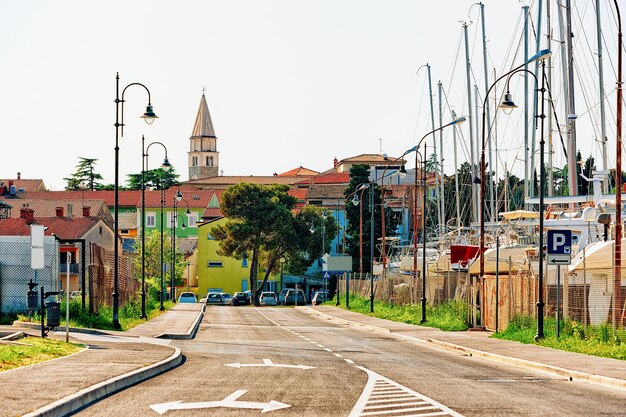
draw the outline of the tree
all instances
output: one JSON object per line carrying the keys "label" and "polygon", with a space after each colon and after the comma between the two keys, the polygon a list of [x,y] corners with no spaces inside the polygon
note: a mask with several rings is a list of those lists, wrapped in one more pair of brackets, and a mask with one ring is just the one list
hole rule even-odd
{"label": "tree", "polygon": [[[161,235],[159,230],[154,230],[146,234],[145,245],[145,273],[146,279],[154,279],[160,287],[161,267]],[[137,279],[141,280],[142,254],[141,239],[136,239],[134,246],[134,252],[137,256],[133,258],[134,276]],[[175,275],[175,285],[184,285],[183,277],[184,271],[186,266],[183,253],[177,252],[176,256]],[[172,255],[172,241],[167,230],[164,230],[163,237],[163,262],[168,265],[171,263]],[[171,281],[170,276],[168,272],[164,272],[164,286],[167,286]],[[157,290],[156,294],[159,294]]]}
{"label": "tree", "polygon": [[[269,276],[279,268],[280,258],[285,258],[289,269],[301,268],[313,259],[317,244],[321,239],[321,227],[314,227],[324,222],[324,234],[330,238],[336,233],[337,227],[333,217],[322,218],[320,209],[313,207],[306,207],[298,213],[293,213],[297,199],[288,194],[288,187],[284,185],[261,185],[246,183],[241,183],[231,187],[223,193],[220,207],[227,219],[225,224],[213,227],[209,233],[219,242],[219,255],[241,258],[247,256],[250,260],[249,282],[255,304],[258,304],[258,292],[268,280]],[[262,282],[258,283],[259,265],[263,265],[265,272]]]}
{"label": "tree", "polygon": [[105,186],[97,180],[103,180],[103,177],[98,173],[94,172],[95,163],[99,160],[92,158],[79,157],[79,161],[76,167],[76,172],[69,177],[64,179],[67,183],[66,190],[70,191],[81,190],[97,190],[101,189]]}
{"label": "tree", "polygon": [[[146,187],[158,190],[163,189],[168,189],[179,184],[178,180],[179,176],[173,167],[167,171],[162,168],[157,168],[146,172],[145,179]],[[128,174],[128,190],[141,190],[142,178],[142,174]]]}

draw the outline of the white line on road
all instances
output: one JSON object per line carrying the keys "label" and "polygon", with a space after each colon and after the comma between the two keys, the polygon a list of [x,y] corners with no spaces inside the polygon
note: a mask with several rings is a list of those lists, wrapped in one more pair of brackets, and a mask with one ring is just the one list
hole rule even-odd
{"label": "white line on road", "polygon": [[236,368],[249,367],[273,367],[292,368],[296,368],[304,370],[315,369],[315,367],[311,366],[303,365],[297,364],[299,365],[281,364],[274,363],[269,359],[263,359],[263,364],[248,364],[234,363],[224,364],[227,366]]}
{"label": "white line on road", "polygon": [[349,359],[344,359],[344,361],[348,362],[346,363],[354,364],[355,362]]}
{"label": "white line on road", "polygon": [[[368,381],[360,397],[348,417],[365,417],[370,416],[392,414],[396,417],[407,417],[412,415],[421,416],[447,415],[457,417],[462,417],[462,415],[430,398],[425,396],[381,375],[361,366],[356,366],[368,374]],[[433,413],[414,413],[433,409]],[[425,403],[419,407],[415,407],[416,403]],[[391,391],[400,393],[385,393]],[[382,406],[382,402],[388,403]],[[411,399],[415,401],[410,402]]]}
{"label": "white line on road", "polygon": [[238,398],[245,394],[248,390],[237,390],[220,401],[185,403],[181,401],[176,401],[167,403],[153,404],[149,406],[152,409],[159,414],[163,414],[171,410],[193,409],[212,408],[221,408],[219,407],[229,408],[260,409],[262,413],[268,412],[290,407],[290,405],[273,400],[266,403],[258,402],[237,401]]}
{"label": "white line on road", "polygon": [[336,353],[334,353],[335,356],[341,358],[343,358],[343,355]]}

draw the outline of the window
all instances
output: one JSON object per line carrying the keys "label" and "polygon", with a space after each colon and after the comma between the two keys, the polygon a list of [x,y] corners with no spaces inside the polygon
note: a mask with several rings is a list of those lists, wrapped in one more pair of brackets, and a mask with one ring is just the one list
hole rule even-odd
{"label": "window", "polygon": [[192,166],[197,166],[198,164],[198,160],[197,156],[193,156],[192,159]]}
{"label": "window", "polygon": [[223,267],[222,261],[209,261],[208,260],[207,267],[212,268],[219,268]]}
{"label": "window", "polygon": [[[129,230],[127,229],[121,229],[120,232],[121,235],[127,235],[129,234]],[[100,233],[101,235],[101,232]]]}
{"label": "window", "polygon": [[211,157],[208,157],[207,161],[207,165],[212,167],[214,165],[214,161],[213,156],[209,156]]}
{"label": "window", "polygon": [[[174,216],[174,212],[167,212],[167,221],[166,226],[171,228],[173,223]],[[179,219],[180,218],[176,217],[176,227],[180,226],[179,225]]]}
{"label": "window", "polygon": [[245,253],[242,258],[242,267],[248,267],[248,263],[247,256]]}
{"label": "window", "polygon": [[146,215],[146,227],[156,227],[156,214],[153,212],[147,212]]}
{"label": "window", "polygon": [[186,215],[187,217],[187,227],[197,227],[198,218],[198,214],[197,212],[193,212],[191,213]]}

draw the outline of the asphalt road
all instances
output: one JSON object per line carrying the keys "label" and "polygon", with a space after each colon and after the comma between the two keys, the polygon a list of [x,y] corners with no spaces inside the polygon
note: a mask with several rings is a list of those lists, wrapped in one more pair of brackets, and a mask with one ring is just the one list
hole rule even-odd
{"label": "asphalt road", "polygon": [[209,307],[195,340],[172,342],[182,349],[187,361],[180,367],[101,401],[78,413],[82,416],[187,416],[243,416],[265,414],[272,416],[419,416],[442,415],[491,416],[513,415],[559,416],[626,415],[626,393],[530,372],[397,338],[387,334],[332,324],[294,308]]}

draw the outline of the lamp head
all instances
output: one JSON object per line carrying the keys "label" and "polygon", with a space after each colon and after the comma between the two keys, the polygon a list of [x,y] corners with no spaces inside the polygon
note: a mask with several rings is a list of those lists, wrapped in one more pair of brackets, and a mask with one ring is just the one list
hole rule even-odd
{"label": "lamp head", "polygon": [[151,104],[148,104],[146,108],[146,112],[141,116],[140,117],[144,119],[147,124],[151,124],[155,121],[154,120],[158,118],[154,112]]}
{"label": "lamp head", "polygon": [[175,196],[176,201],[180,202],[182,200],[183,196],[180,190],[178,190]]}
{"label": "lamp head", "polygon": [[315,231],[315,230],[314,226],[311,226],[309,230],[311,234],[312,232],[312,235]]}
{"label": "lamp head", "polygon": [[532,62],[545,60],[551,56],[551,50],[549,49],[545,49],[538,52],[526,62],[528,63],[532,63]]}
{"label": "lamp head", "polygon": [[186,226],[184,222],[182,222],[181,229],[184,230],[186,229]]}
{"label": "lamp head", "polygon": [[351,201],[354,206],[358,206],[360,202],[359,198],[357,194],[356,193]]}
{"label": "lamp head", "polygon": [[322,213],[322,217],[324,220],[328,217],[328,213],[324,210]]}
{"label": "lamp head", "polygon": [[191,213],[189,208],[187,208],[185,213],[188,215],[192,214]]}
{"label": "lamp head", "polygon": [[405,165],[402,165],[398,173],[399,177],[402,179],[406,178],[407,172],[405,168]]}
{"label": "lamp head", "polygon": [[503,110],[507,115],[511,113],[514,109],[518,107],[512,100],[512,96],[510,92],[507,92],[504,97],[503,101],[500,103],[499,108],[503,109]]}
{"label": "lamp head", "polygon": [[454,120],[449,124],[452,125],[456,125],[464,123],[467,120],[466,117],[462,116]]}
{"label": "lamp head", "polygon": [[162,169],[167,172],[171,170],[172,168],[172,166],[167,157],[165,157],[163,162],[161,166]]}

